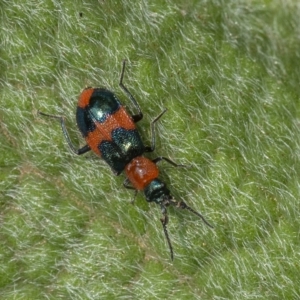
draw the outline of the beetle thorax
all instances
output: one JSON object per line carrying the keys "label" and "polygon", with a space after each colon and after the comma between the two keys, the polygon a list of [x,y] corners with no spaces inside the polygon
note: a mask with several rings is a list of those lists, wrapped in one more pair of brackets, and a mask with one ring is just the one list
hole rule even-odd
{"label": "beetle thorax", "polygon": [[142,156],[138,156],[133,159],[126,165],[125,170],[126,175],[128,179],[136,190],[143,190],[150,182],[158,177],[159,173],[158,167],[151,160],[147,158]]}

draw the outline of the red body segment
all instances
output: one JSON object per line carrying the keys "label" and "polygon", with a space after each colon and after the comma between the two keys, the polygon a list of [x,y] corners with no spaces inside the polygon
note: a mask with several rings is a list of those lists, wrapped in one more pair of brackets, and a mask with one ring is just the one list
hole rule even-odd
{"label": "red body segment", "polygon": [[152,181],[157,178],[159,174],[159,170],[155,163],[154,163],[149,159],[145,157],[141,156],[137,156],[139,157],[134,158],[131,162],[126,165],[125,170],[126,175],[128,179],[132,184],[135,189],[140,190],[144,190],[147,185]]}
{"label": "red body segment", "polygon": [[96,130],[93,131],[88,133],[88,137],[87,135],[85,138],[87,144],[91,149],[94,153],[101,157],[101,153],[98,147],[99,144],[104,140],[103,136],[100,131],[96,129]]}
{"label": "red body segment", "polygon": [[95,122],[96,129],[89,132],[85,138],[86,142],[97,155],[101,156],[98,146],[103,141],[112,141],[112,137],[111,135],[114,129],[121,128],[128,130],[132,130],[136,128],[134,123],[132,119],[126,111],[122,105],[118,111],[113,114],[108,116],[104,123]]}
{"label": "red body segment", "polygon": [[78,102],[78,106],[82,108],[86,108],[89,105],[90,99],[94,91],[94,88],[87,88],[85,89],[84,89],[80,95]]}

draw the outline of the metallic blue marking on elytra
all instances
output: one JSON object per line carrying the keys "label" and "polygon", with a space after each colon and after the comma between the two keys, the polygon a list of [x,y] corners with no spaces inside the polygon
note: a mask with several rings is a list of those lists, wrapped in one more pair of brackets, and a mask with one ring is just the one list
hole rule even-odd
{"label": "metallic blue marking on elytra", "polygon": [[88,104],[87,110],[91,115],[93,120],[98,122],[103,123],[106,121],[107,117],[114,114],[121,106],[120,102],[114,94],[110,91],[103,88],[99,88],[95,89],[90,99],[89,106]]}
{"label": "metallic blue marking on elytra", "polygon": [[112,131],[112,142],[108,141],[102,141],[98,147],[102,157],[111,167],[115,173],[120,174],[124,169],[127,164],[134,158],[138,156],[143,154],[145,148],[138,132],[136,129],[132,130],[127,130],[123,128],[117,128]]}
{"label": "metallic blue marking on elytra", "polygon": [[98,147],[101,153],[101,156],[111,168],[116,175],[119,175],[124,169],[127,163],[128,162],[124,160],[124,157],[119,148],[115,143],[108,141],[102,141],[100,145]]}
{"label": "metallic blue marking on elytra", "polygon": [[77,108],[76,115],[76,119],[78,127],[84,138],[85,137],[88,135],[88,132],[91,132],[95,130],[96,126],[87,110],[82,108],[78,106]]}
{"label": "metallic blue marking on elytra", "polygon": [[96,88],[93,93],[90,99],[88,106],[84,108],[77,106],[76,117],[78,127],[84,137],[88,136],[88,133],[93,131],[97,128],[95,122],[104,123],[109,115],[113,115],[121,106],[120,102],[114,94],[110,91],[106,89],[102,88]]}
{"label": "metallic blue marking on elytra", "polygon": [[139,133],[136,129],[131,130],[127,130],[121,127],[113,130],[111,134],[113,140],[115,144],[117,144],[119,148],[124,155],[128,160],[128,162],[132,160],[134,158],[138,156],[143,154],[145,148]]}

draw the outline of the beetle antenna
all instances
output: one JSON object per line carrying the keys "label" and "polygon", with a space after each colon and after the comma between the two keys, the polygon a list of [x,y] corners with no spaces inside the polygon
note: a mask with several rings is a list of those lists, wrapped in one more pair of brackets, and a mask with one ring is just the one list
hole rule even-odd
{"label": "beetle antenna", "polygon": [[165,236],[169,247],[171,259],[173,262],[174,256],[173,249],[170,238],[169,239],[168,229],[167,231],[168,218],[167,211],[165,206],[161,206],[162,214],[163,214],[163,218],[160,219],[162,224]]}
{"label": "beetle antenna", "polygon": [[202,220],[208,227],[213,228],[214,228],[204,217],[203,215],[193,209],[189,206],[183,201],[176,201],[175,199],[171,199],[173,200],[169,203],[179,208],[188,210],[202,219]]}

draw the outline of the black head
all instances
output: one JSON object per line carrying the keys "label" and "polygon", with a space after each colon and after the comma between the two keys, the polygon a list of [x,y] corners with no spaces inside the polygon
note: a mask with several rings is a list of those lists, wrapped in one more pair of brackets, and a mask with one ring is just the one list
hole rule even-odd
{"label": "black head", "polygon": [[150,202],[154,202],[158,204],[162,204],[164,203],[166,199],[170,199],[171,197],[169,189],[165,186],[167,185],[157,178],[152,181],[149,184],[144,190],[144,193],[147,201]]}
{"label": "black head", "polygon": [[171,256],[172,261],[173,259],[173,250],[172,246],[167,229],[168,219],[167,210],[166,208],[170,205],[177,207],[177,208],[186,209],[201,218],[206,225],[212,228],[214,227],[207,222],[205,218],[199,213],[194,210],[190,207],[183,201],[176,201],[170,193],[169,189],[167,188],[165,183],[158,179],[154,179],[144,190],[145,197],[148,202],[154,202],[161,206],[163,217],[161,220],[166,239],[170,250]]}

